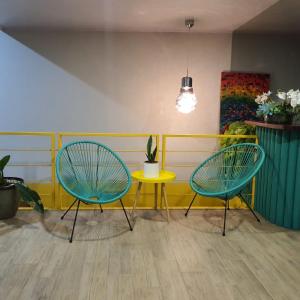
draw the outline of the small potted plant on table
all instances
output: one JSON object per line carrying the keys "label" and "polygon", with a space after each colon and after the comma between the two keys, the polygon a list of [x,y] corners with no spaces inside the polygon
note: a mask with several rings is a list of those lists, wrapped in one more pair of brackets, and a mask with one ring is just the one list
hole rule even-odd
{"label": "small potted plant on table", "polygon": [[152,143],[153,141],[152,136],[150,136],[147,143],[147,154],[146,152],[147,161],[144,162],[144,177],[149,178],[154,178],[159,177],[159,165],[158,161],[154,160],[156,159],[157,149],[157,145],[153,151],[152,150]]}
{"label": "small potted plant on table", "polygon": [[0,160],[0,219],[6,219],[11,218],[15,216],[18,209],[19,202],[21,198],[26,203],[33,207],[37,211],[42,213],[44,212],[44,208],[40,198],[39,194],[25,185],[23,179],[15,177],[4,177],[4,169],[10,159],[9,154]]}

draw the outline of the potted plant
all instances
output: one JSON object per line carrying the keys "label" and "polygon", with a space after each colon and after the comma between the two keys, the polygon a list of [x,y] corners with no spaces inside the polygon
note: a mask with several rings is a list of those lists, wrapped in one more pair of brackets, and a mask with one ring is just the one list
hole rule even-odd
{"label": "potted plant", "polygon": [[159,164],[157,160],[156,162],[157,145],[153,151],[152,150],[152,141],[153,143],[152,135],[151,135],[148,140],[147,145],[147,151],[146,155],[147,159],[144,163],[144,177],[149,178],[154,178],[159,177]]}
{"label": "potted plant", "polygon": [[15,177],[4,177],[4,169],[9,161],[11,156],[9,155],[3,157],[0,161],[0,219],[5,219],[14,217],[17,211],[20,199],[31,206],[37,211],[41,213],[45,211],[42,203],[40,197],[37,192],[31,189],[25,185],[23,179]]}
{"label": "potted plant", "polygon": [[299,121],[300,94],[300,90],[292,90],[292,89],[287,92],[282,91],[278,91],[276,95],[273,95],[271,91],[258,96],[255,100],[259,105],[257,111],[257,115],[262,118],[266,122],[271,123],[282,124],[295,123],[297,119]]}
{"label": "potted plant", "polygon": [[296,125],[300,125],[300,93],[299,89],[295,90],[292,89],[287,92],[283,91],[279,91],[277,94],[278,97],[289,104],[289,112],[290,110],[292,124]]}

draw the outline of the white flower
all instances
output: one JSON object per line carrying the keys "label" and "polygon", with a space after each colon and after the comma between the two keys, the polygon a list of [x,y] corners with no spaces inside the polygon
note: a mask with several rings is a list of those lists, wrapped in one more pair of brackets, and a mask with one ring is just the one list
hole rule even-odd
{"label": "white flower", "polygon": [[255,100],[255,102],[259,104],[260,105],[269,104],[273,104],[278,103],[290,105],[293,109],[297,107],[297,106],[300,107],[300,91],[299,89],[295,90],[294,89],[290,89],[290,90],[286,92],[287,91],[278,90],[276,95],[277,97],[276,99],[272,99],[270,95],[272,94],[271,91],[262,94],[257,96]]}
{"label": "white flower", "polygon": [[278,97],[279,98],[283,100],[286,100],[287,96],[287,93],[282,91],[278,91],[277,95]]}
{"label": "white flower", "polygon": [[258,95],[255,100],[255,101],[257,104],[261,104],[261,97],[262,96]]}
{"label": "white flower", "polygon": [[269,98],[270,94],[271,96],[271,91],[270,91],[266,93],[261,94],[263,95],[258,95],[255,100],[255,102],[259,104],[263,104],[267,102]]}
{"label": "white flower", "polygon": [[297,100],[297,105],[300,105],[300,93],[298,93]]}
{"label": "white flower", "polygon": [[256,99],[255,97],[255,102],[259,104],[260,104],[260,100],[261,96],[259,95],[257,95]]}
{"label": "white flower", "polygon": [[298,102],[298,97],[291,97],[291,103],[290,103],[293,108],[295,108],[297,106]]}
{"label": "white flower", "polygon": [[291,97],[291,96],[294,91],[295,90],[291,89],[287,92],[287,96],[290,97]]}
{"label": "white flower", "polygon": [[299,88],[298,90],[294,90],[292,89],[287,92],[287,96],[290,98],[292,98],[298,95],[299,93]]}
{"label": "white flower", "polygon": [[300,93],[299,89],[295,90],[292,89],[287,92],[287,99],[289,99],[291,105],[294,109],[297,105],[300,105]]}

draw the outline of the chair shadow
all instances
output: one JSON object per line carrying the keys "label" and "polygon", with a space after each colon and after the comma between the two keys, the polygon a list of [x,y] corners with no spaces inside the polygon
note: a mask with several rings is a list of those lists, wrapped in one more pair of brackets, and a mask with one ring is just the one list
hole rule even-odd
{"label": "chair shadow", "polygon": [[[231,209],[227,212],[226,229],[226,233],[237,231],[241,232],[256,233],[271,233],[287,232],[288,229],[277,226],[269,222],[259,215],[260,221],[262,222],[258,222],[254,217],[249,210],[239,209]],[[224,211],[220,209],[221,210],[191,210],[186,218],[184,209],[181,214],[176,210],[176,220],[183,226],[189,229],[203,233],[221,233],[223,228],[224,215]],[[191,220],[189,219],[194,218]]]}
{"label": "chair shadow", "polygon": [[[117,218],[113,215],[113,211],[106,210],[102,213],[97,210],[92,211],[79,211],[74,234],[73,241],[95,241],[108,240],[125,235],[128,232],[130,232],[125,216],[122,218]],[[65,240],[69,240],[71,233],[75,211],[70,211],[62,221],[60,218],[64,211],[56,211],[55,213],[51,212],[46,213],[42,220],[42,224],[44,228],[48,233],[57,238]]]}
{"label": "chair shadow", "polygon": [[[214,234],[221,234],[223,229],[224,215],[224,210],[191,210],[186,218],[185,214],[186,210],[182,210],[182,215],[177,210],[176,215],[176,221],[181,225],[191,230],[203,233]],[[226,226],[226,234],[239,228],[244,221],[242,218],[237,218],[237,216],[230,216],[230,212],[234,210],[232,208],[227,215]]]}

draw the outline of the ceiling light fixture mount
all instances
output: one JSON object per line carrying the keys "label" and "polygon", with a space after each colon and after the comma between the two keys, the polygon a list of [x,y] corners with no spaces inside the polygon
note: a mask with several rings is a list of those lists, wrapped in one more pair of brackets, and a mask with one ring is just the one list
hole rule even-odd
{"label": "ceiling light fixture mount", "polygon": [[[189,51],[187,51],[187,71],[186,76],[182,78],[181,85],[180,93],[177,98],[176,101],[176,107],[179,112],[184,113],[189,113],[194,110],[197,103],[197,99],[193,91],[192,82],[192,77],[189,76]],[[186,19],[185,20],[185,25],[188,30],[189,33],[190,29],[194,26],[194,22],[195,24],[194,18],[188,18]]]}
{"label": "ceiling light fixture mount", "polygon": [[195,23],[194,18],[188,18],[186,19],[185,20],[185,26],[189,29],[191,29],[194,25],[194,21]]}

